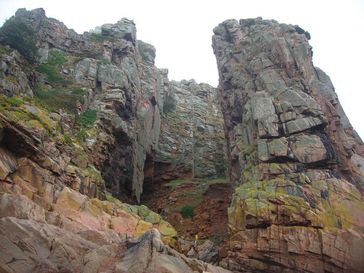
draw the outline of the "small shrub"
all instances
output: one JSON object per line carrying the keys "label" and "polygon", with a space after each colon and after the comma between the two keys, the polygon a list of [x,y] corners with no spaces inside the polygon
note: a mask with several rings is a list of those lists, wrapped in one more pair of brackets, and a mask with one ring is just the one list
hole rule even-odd
{"label": "small shrub", "polygon": [[82,99],[85,94],[86,96],[86,91],[84,89],[80,88],[73,88],[71,91],[72,94],[81,98],[82,96]]}
{"label": "small shrub", "polygon": [[88,136],[87,132],[85,128],[81,128],[76,134],[77,141],[78,139],[81,142],[87,141],[86,140]]}
{"label": "small shrub", "polygon": [[13,96],[14,97],[7,97],[5,98],[6,102],[10,104],[12,106],[17,107],[22,105],[23,103],[24,105],[24,101],[21,98]]}
{"label": "small shrub", "polygon": [[46,88],[43,86],[38,86],[35,90],[35,96],[38,102],[44,107],[50,111],[57,112],[61,108],[72,114],[76,114],[76,102],[78,101],[83,102],[83,96],[85,95],[85,91],[79,88],[70,89],[59,87],[61,88],[51,89]]}
{"label": "small shrub", "polygon": [[186,205],[185,205],[181,208],[180,212],[184,219],[185,218],[192,218],[194,215],[194,207],[192,205],[188,204]]}
{"label": "small shrub", "polygon": [[72,146],[74,145],[72,140],[70,136],[69,135],[65,133],[63,136],[64,141],[67,145]]}
{"label": "small shrub", "polygon": [[38,72],[45,74],[49,83],[61,83],[65,80],[63,78],[56,67],[47,63],[45,64],[41,64],[37,69]]}
{"label": "small shrub", "polygon": [[97,110],[93,109],[87,109],[86,111],[80,114],[77,120],[78,124],[82,127],[90,127],[95,123],[97,116]]}
{"label": "small shrub", "polygon": [[48,61],[47,63],[55,66],[59,66],[63,65],[66,61],[66,59],[64,53],[62,51],[54,50],[49,52]]}
{"label": "small shrub", "polygon": [[12,75],[8,75],[4,77],[5,80],[14,84],[16,84],[18,81],[16,77]]}
{"label": "small shrub", "polygon": [[111,40],[111,37],[105,36],[101,34],[97,33],[91,33],[91,40],[95,42],[102,42],[106,40]]}
{"label": "small shrub", "polygon": [[1,46],[0,44],[0,55],[7,53],[8,53],[8,49],[4,46]]}
{"label": "small shrub", "polygon": [[103,65],[109,65],[113,63],[111,61],[106,59],[102,59],[102,60],[98,62]]}
{"label": "small shrub", "polygon": [[63,52],[59,51],[51,51],[49,54],[47,63],[42,64],[37,67],[37,71],[46,75],[49,83],[59,84],[63,84],[67,83],[67,82],[60,73],[59,70],[60,70],[62,65],[66,62],[66,59]]}
{"label": "small shrub", "polygon": [[9,45],[13,48],[18,50],[24,57],[26,59],[31,63],[35,62],[38,55],[37,53],[36,40],[36,34],[32,28],[28,26],[18,18],[11,18],[6,21],[0,30],[0,43]]}

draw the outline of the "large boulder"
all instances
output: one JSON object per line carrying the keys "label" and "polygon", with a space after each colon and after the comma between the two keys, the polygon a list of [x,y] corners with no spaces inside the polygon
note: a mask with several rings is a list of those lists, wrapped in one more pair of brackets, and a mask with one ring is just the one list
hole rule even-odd
{"label": "large boulder", "polygon": [[158,272],[173,273],[191,273],[195,272],[226,273],[231,272],[195,259],[188,258],[167,246],[161,241],[161,236],[158,230],[153,229],[145,233],[145,234],[138,238],[127,242],[127,250],[124,257],[122,258],[121,262],[117,263],[113,272],[124,273]]}

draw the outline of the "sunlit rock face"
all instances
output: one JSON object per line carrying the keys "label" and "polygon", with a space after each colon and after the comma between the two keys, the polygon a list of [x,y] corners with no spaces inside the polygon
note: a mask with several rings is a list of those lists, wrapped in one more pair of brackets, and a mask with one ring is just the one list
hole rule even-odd
{"label": "sunlit rock face", "polygon": [[242,272],[364,272],[364,232],[363,174],[361,164],[364,154],[362,142],[350,124],[339,102],[329,77],[312,64],[312,49],[308,42],[310,35],[300,27],[259,19],[229,20],[223,22],[214,29],[213,44],[219,72],[219,89],[227,139],[231,180],[237,184],[229,210],[229,223],[231,231],[229,256],[222,261],[227,268]]}

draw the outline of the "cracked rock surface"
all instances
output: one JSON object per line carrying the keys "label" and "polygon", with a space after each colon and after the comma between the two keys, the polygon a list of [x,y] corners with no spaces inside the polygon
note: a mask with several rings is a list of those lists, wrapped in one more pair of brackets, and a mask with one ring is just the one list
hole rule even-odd
{"label": "cracked rock surface", "polygon": [[339,102],[329,77],[312,63],[312,49],[308,42],[310,35],[299,27],[257,18],[258,19],[226,20],[214,29],[213,44],[219,71],[219,88],[227,138],[231,180],[237,184],[228,212],[229,216],[230,238],[229,254],[222,263],[227,268],[241,272],[363,272],[364,235],[363,174],[360,168],[364,154],[362,142],[351,126]]}

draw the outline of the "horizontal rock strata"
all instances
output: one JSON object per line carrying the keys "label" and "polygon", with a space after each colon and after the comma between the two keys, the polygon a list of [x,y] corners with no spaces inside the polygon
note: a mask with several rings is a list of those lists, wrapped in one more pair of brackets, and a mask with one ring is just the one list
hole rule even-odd
{"label": "horizontal rock strata", "polygon": [[229,256],[224,260],[225,267],[242,272],[363,272],[364,234],[363,177],[359,163],[363,158],[363,143],[352,128],[339,103],[332,84],[328,76],[312,64],[312,49],[308,42],[310,35],[298,26],[287,25],[259,19],[227,20],[214,29],[213,46],[217,61],[220,79],[219,90],[227,137],[231,179],[237,184],[229,210],[229,223],[231,231]]}

